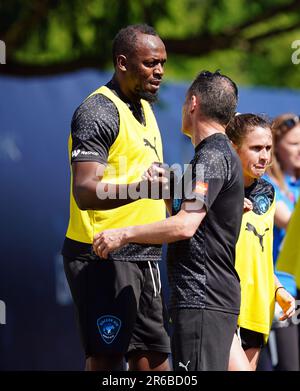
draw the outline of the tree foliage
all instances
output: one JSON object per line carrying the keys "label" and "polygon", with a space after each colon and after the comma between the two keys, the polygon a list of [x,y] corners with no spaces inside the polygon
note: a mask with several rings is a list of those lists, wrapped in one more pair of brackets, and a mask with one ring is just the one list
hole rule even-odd
{"label": "tree foliage", "polygon": [[6,43],[7,53],[6,65],[0,67],[2,73],[18,75],[42,75],[55,74],[85,68],[106,69],[111,66],[111,40],[120,28],[132,23],[147,23],[154,26],[165,42],[168,54],[167,78],[190,80],[201,69],[220,69],[242,84],[273,85],[300,88],[300,65],[292,64],[291,57],[294,50],[291,46],[292,42],[300,39],[300,0],[292,0],[138,0],[7,0],[0,3],[0,39]]}

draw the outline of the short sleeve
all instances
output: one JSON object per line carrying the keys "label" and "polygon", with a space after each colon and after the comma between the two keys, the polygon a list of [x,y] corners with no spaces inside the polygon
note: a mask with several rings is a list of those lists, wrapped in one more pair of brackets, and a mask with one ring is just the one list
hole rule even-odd
{"label": "short sleeve", "polygon": [[185,179],[184,188],[184,201],[197,199],[202,202],[208,211],[221,191],[224,185],[228,180],[229,173],[228,164],[226,157],[220,150],[213,148],[202,149],[199,154],[196,155],[191,167],[192,173],[188,174],[186,170],[185,175],[191,176],[191,181]]}
{"label": "short sleeve", "polygon": [[108,98],[101,94],[95,94],[90,97],[80,105],[73,115],[71,126],[72,143],[71,162],[86,161],[95,161],[102,164],[106,164],[110,148],[119,134],[119,115],[116,106]]}

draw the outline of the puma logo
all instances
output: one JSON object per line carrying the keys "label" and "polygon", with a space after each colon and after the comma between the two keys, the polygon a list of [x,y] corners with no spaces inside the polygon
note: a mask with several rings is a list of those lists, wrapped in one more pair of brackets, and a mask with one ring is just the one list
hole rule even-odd
{"label": "puma logo", "polygon": [[263,240],[264,237],[266,232],[270,229],[268,228],[265,229],[265,233],[263,235],[259,234],[254,226],[248,222],[246,224],[246,230],[254,233],[255,236],[258,237],[260,245],[261,245],[262,251],[262,252],[264,251]]}
{"label": "puma logo", "polygon": [[185,369],[185,371],[188,371],[188,368],[187,368],[190,363],[190,359],[186,364],[185,366],[182,362],[179,362],[179,367],[181,367]]}
{"label": "puma logo", "polygon": [[150,142],[150,141],[145,138],[143,139],[145,147],[146,146],[148,146],[155,151],[157,157],[160,162],[160,158],[157,151],[156,146],[156,137],[154,137],[154,147]]}

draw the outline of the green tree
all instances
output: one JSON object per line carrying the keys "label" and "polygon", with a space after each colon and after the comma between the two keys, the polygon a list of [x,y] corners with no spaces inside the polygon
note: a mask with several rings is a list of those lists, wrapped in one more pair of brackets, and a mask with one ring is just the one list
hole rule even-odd
{"label": "green tree", "polygon": [[0,67],[2,73],[18,75],[41,75],[56,74],[84,68],[106,69],[111,66],[111,48],[112,38],[121,27],[133,23],[147,23],[154,26],[165,42],[168,52],[167,75],[169,79],[189,80],[201,69],[220,69],[242,84],[286,86],[300,88],[300,65],[292,64],[291,57],[294,50],[291,46],[293,41],[300,40],[300,4],[299,0],[145,0],[31,0],[5,0],[0,5],[0,39],[6,43],[7,53],[6,65]]}

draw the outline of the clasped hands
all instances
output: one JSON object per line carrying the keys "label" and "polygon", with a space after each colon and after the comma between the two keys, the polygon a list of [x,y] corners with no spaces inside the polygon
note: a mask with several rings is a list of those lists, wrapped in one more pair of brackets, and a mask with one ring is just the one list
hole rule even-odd
{"label": "clasped hands", "polygon": [[[93,245],[93,250],[95,254],[104,259],[108,258],[109,253],[120,248],[129,243],[129,237],[130,227],[126,227],[122,228],[105,230],[99,233],[94,236]],[[159,199],[162,191],[169,191],[170,185],[170,172],[168,172],[167,168],[164,168],[162,163],[154,162],[144,173],[142,176],[142,181],[147,182],[150,186],[150,190],[152,184],[157,184],[157,188],[160,194],[154,194],[154,198]]]}

